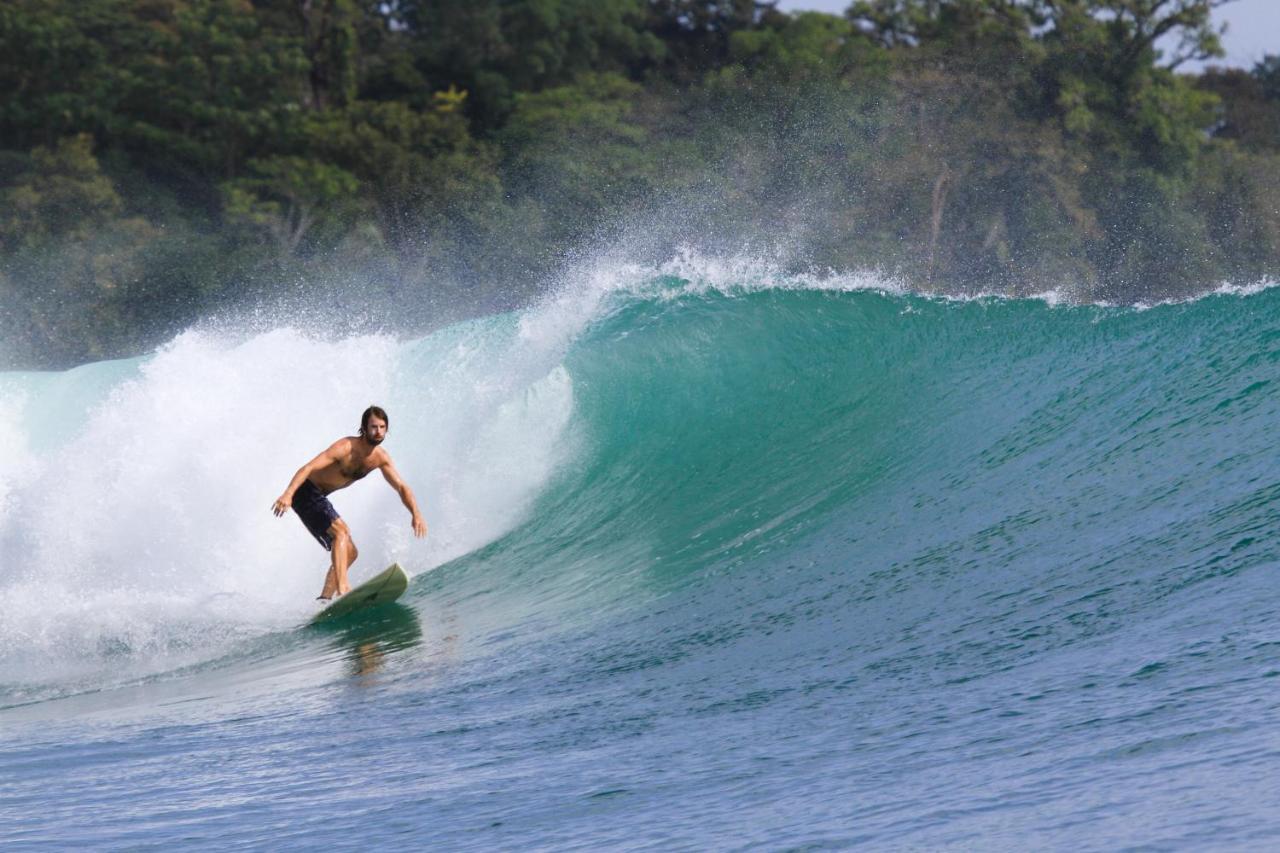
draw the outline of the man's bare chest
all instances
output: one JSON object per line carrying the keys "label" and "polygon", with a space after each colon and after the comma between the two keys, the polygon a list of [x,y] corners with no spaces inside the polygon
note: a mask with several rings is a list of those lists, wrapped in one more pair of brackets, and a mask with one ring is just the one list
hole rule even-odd
{"label": "man's bare chest", "polygon": [[362,457],[353,454],[337,459],[333,467],[340,476],[346,480],[352,482],[359,480],[377,468],[377,463],[372,454]]}

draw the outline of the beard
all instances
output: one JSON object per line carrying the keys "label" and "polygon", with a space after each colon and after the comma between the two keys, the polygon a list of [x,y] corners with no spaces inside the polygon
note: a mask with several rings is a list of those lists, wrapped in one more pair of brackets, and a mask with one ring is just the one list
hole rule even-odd
{"label": "beard", "polygon": [[380,439],[375,439],[367,435],[363,436],[363,437],[366,442],[372,447],[376,447],[382,443],[385,439],[385,437]]}

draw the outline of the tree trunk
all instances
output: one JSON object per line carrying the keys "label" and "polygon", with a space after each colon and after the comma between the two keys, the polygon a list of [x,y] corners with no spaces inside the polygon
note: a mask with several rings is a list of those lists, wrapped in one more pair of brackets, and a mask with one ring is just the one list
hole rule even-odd
{"label": "tree trunk", "polygon": [[928,281],[932,282],[935,274],[936,252],[941,229],[947,190],[951,175],[948,165],[944,162],[942,169],[935,182],[932,195],[931,230],[928,259]]}

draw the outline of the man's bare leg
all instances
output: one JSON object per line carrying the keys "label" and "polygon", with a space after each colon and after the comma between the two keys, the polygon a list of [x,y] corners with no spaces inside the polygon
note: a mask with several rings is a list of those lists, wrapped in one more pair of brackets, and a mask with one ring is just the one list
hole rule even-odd
{"label": "man's bare leg", "polygon": [[349,528],[340,518],[333,522],[328,531],[332,541],[331,554],[331,565],[326,577],[321,596],[325,599],[331,598],[335,595],[343,595],[350,591],[348,579],[348,570],[358,557],[358,552],[350,536]]}
{"label": "man's bare leg", "polygon": [[338,586],[337,579],[337,569],[335,564],[337,559],[336,553],[331,553],[331,563],[324,582],[322,592],[319,598],[326,601],[332,599],[337,593]]}

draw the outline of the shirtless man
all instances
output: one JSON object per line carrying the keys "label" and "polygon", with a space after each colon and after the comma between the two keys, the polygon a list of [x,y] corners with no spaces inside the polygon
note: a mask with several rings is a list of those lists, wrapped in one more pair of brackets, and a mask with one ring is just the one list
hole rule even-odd
{"label": "shirtless man", "polygon": [[426,535],[427,527],[410,488],[401,478],[388,453],[380,446],[386,436],[389,421],[386,412],[378,406],[371,406],[363,412],[359,435],[341,438],[298,470],[283,493],[272,505],[273,514],[279,518],[292,507],[305,526],[331,555],[331,564],[319,599],[324,600],[349,592],[348,570],[358,557],[349,529],[327,498],[328,494],[346,487],[375,470],[380,470],[386,480],[399,494],[402,501],[411,514],[414,534],[420,538]]}

